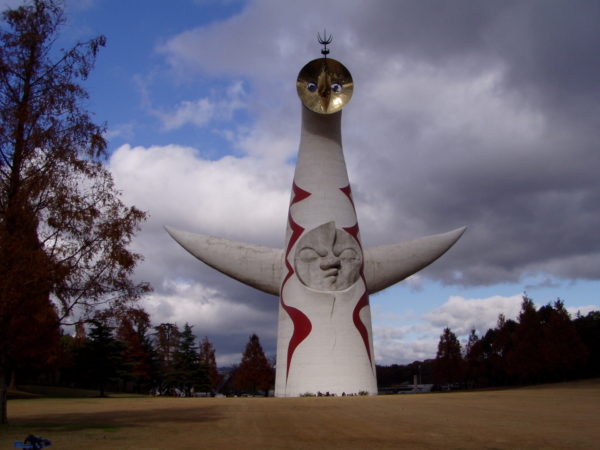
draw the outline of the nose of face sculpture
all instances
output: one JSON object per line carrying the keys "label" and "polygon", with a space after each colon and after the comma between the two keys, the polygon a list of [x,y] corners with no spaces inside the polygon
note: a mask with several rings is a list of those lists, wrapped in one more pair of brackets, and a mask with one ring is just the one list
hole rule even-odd
{"label": "nose of face sculpture", "polygon": [[326,71],[322,71],[318,77],[317,90],[319,97],[321,105],[324,111],[328,110],[331,97],[331,78]]}
{"label": "nose of face sculpture", "polygon": [[341,267],[341,261],[339,257],[337,255],[333,254],[328,254],[328,256],[324,258],[321,258],[320,268],[323,270],[328,270],[332,269],[339,270]]}

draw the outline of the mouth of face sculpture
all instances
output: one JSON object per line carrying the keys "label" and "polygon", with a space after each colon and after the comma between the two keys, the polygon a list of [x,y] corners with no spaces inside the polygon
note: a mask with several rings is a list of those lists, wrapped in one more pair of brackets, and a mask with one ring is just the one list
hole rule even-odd
{"label": "mouth of face sculpture", "polygon": [[350,234],[343,230],[335,228],[334,222],[329,222],[308,232],[299,240],[295,256],[295,266],[297,275],[301,282],[308,287],[319,290],[330,291],[344,290],[352,285],[359,279],[362,262],[362,252],[357,242]]}

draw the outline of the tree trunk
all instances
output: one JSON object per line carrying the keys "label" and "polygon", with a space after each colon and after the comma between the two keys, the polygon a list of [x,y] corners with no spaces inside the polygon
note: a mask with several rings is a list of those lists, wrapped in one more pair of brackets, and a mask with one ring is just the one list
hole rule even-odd
{"label": "tree trunk", "polygon": [[7,393],[8,387],[6,373],[4,367],[0,367],[0,424],[4,424],[8,423],[7,408]]}
{"label": "tree trunk", "polygon": [[8,388],[10,390],[15,390],[17,389],[16,380],[16,372],[15,370],[11,370],[10,373]]}

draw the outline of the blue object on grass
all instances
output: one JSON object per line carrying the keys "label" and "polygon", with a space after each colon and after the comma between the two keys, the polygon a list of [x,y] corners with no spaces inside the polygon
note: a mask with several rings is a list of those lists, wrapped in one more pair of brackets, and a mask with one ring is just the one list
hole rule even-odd
{"label": "blue object on grass", "polygon": [[51,441],[38,436],[30,435],[25,438],[24,442],[20,442],[18,441],[14,442],[14,447],[19,448],[37,450],[41,449],[45,447],[51,446]]}

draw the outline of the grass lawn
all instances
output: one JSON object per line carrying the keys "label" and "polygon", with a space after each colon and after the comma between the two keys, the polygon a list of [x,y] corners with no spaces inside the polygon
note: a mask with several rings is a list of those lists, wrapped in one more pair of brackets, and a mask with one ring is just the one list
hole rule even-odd
{"label": "grass lawn", "polygon": [[14,440],[22,440],[29,432],[51,440],[53,449],[290,449],[381,449],[392,448],[415,449],[468,448],[485,449],[600,448],[600,379],[506,390],[367,397],[319,397],[286,399],[272,398],[153,398],[146,397],[92,398],[46,398],[10,400],[8,406],[10,425],[0,427],[0,449],[11,448]]}

